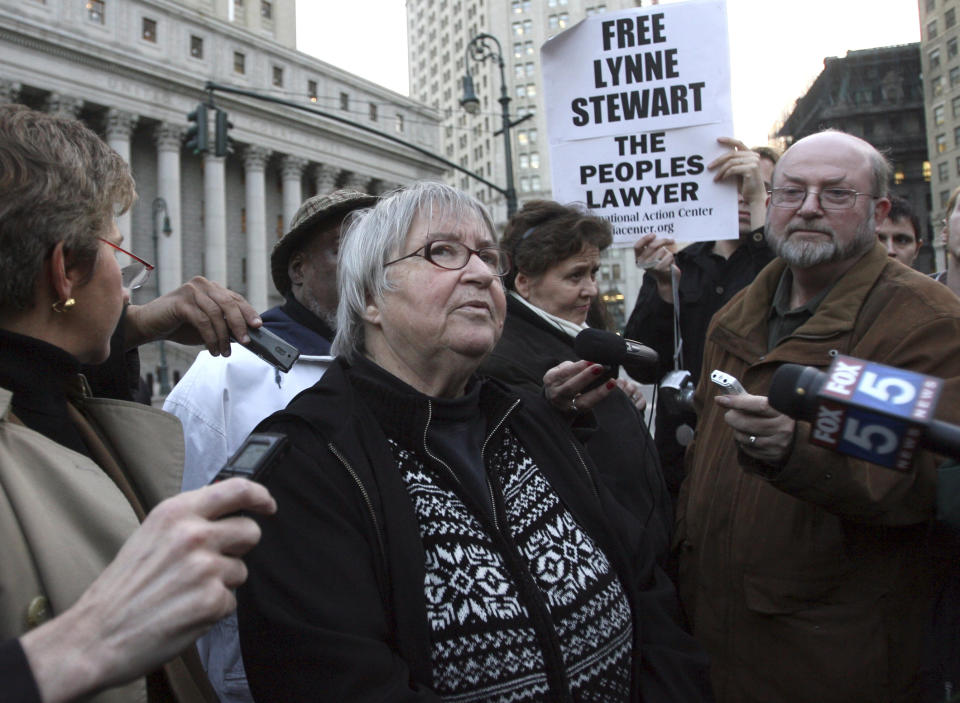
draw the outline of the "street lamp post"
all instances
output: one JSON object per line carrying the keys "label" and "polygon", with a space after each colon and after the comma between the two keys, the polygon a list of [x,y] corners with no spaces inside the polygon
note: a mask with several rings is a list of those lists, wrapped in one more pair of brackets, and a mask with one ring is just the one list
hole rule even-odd
{"label": "street lamp post", "polygon": [[[159,240],[158,219],[161,213],[163,214],[163,226],[162,231],[165,237],[172,233],[172,229],[165,199],[157,196],[152,203],[152,236],[154,259],[159,267]],[[158,373],[159,391],[161,395],[168,395],[171,389],[169,382],[164,340],[158,340],[160,362],[159,360]],[[160,284],[160,276],[156,275],[157,298],[161,295]]]}
{"label": "street lamp post", "polygon": [[517,211],[517,203],[512,162],[512,148],[510,136],[510,128],[519,122],[511,123],[509,112],[510,98],[508,94],[501,43],[493,35],[482,33],[472,38],[466,48],[466,57],[465,74],[463,78],[463,97],[459,103],[470,115],[476,115],[480,108],[480,102],[476,95],[470,70],[470,60],[480,64],[488,59],[496,60],[499,67],[501,83],[501,96],[499,100],[502,110],[502,130],[504,138],[504,148],[507,186],[505,192],[508,219]]}

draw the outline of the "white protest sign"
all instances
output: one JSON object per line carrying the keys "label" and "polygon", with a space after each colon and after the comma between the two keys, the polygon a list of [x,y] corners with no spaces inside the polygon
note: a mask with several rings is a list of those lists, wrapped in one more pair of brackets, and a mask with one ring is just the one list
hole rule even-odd
{"label": "white protest sign", "polygon": [[593,16],[547,42],[541,51],[554,198],[562,202],[582,202],[613,224],[615,245],[628,245],[647,232],[690,242],[735,237],[738,231],[736,187],[733,183],[715,184],[706,165],[727,150],[716,143],[719,136],[733,136],[726,13],[724,0],[695,0],[690,2],[633,9]]}

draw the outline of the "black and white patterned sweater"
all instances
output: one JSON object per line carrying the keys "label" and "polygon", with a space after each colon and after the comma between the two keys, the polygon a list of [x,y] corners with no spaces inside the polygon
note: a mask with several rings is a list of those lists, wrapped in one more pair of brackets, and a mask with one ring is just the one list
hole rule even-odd
{"label": "black and white patterned sweater", "polygon": [[596,470],[581,458],[570,430],[538,396],[518,398],[497,382],[483,381],[479,404],[489,438],[483,453],[495,510],[482,511],[445,464],[423,451],[431,400],[364,361],[353,367],[337,360],[321,381],[258,428],[287,433],[293,445],[287,459],[265,481],[278,502],[278,514],[260,522],[264,538],[247,559],[251,576],[238,593],[241,642],[251,688],[257,701],[637,701],[709,701],[705,657],[675,621],[675,594],[663,583],[638,529],[596,478]]}

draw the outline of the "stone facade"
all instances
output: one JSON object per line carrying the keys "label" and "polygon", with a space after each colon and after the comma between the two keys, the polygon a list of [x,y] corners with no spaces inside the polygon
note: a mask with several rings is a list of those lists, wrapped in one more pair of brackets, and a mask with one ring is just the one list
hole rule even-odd
{"label": "stone facade", "polygon": [[[269,275],[269,252],[301,198],[346,185],[376,192],[420,179],[440,178],[443,170],[436,161],[402,145],[355,127],[361,124],[405,140],[431,152],[439,151],[439,123],[432,109],[294,50],[294,0],[267,1],[209,0],[0,0],[0,100],[79,117],[131,163],[139,194],[137,204],[119,223],[130,249],[157,264],[156,275],[134,296],[137,303],[174,289],[194,275],[203,274],[247,296],[257,309],[265,309],[280,301]],[[213,102],[229,113],[236,150],[225,158],[196,154],[182,146],[190,112],[208,98],[204,87],[208,80],[296,102],[349,119],[351,124],[244,96],[215,92]],[[167,344],[171,371],[184,371],[198,350]],[[142,353],[145,373],[154,364],[150,348]],[[171,234],[159,233],[164,213],[170,218]],[[346,109],[341,109],[343,95],[348,96]]]}

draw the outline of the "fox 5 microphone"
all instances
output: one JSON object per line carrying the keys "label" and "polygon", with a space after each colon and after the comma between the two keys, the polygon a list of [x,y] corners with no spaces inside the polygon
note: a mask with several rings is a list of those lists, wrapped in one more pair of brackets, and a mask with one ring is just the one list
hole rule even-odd
{"label": "fox 5 microphone", "polygon": [[920,446],[960,459],[960,427],[932,419],[944,381],[938,378],[847,356],[838,356],[826,373],[812,367],[791,364],[782,365],[774,374],[768,395],[769,405],[788,416],[812,423],[809,442],[892,469],[908,471]]}
{"label": "fox 5 microphone", "polygon": [[601,330],[588,328],[578,333],[574,340],[574,350],[580,358],[597,363],[613,367],[620,366],[635,380],[642,383],[649,383],[655,380],[659,356],[656,351],[635,341],[623,338],[614,333]]}

